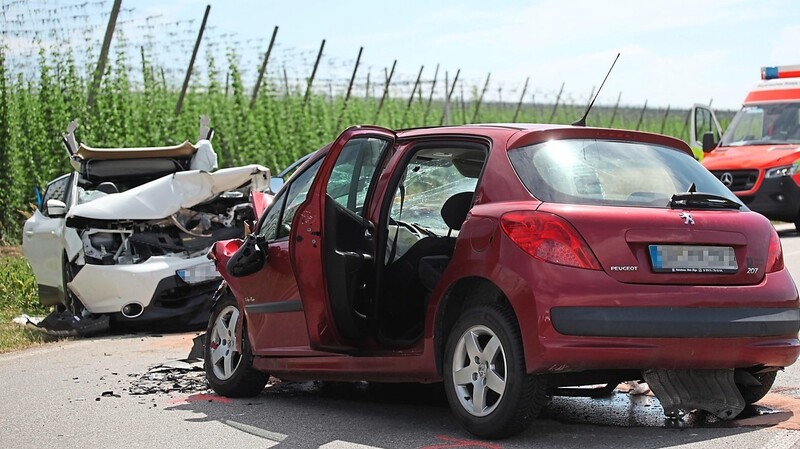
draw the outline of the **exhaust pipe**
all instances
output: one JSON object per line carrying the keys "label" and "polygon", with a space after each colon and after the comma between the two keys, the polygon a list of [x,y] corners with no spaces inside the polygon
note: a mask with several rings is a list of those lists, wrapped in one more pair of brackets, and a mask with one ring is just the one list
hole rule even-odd
{"label": "exhaust pipe", "polygon": [[131,319],[139,317],[143,312],[143,306],[138,303],[130,303],[126,305],[121,308],[121,314],[125,317]]}

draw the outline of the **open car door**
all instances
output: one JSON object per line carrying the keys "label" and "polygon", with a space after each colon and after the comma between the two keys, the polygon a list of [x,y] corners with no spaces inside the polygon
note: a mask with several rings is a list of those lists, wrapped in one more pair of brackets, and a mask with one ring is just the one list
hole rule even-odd
{"label": "open car door", "polygon": [[351,127],[340,135],[332,145],[308,193],[308,199],[299,206],[294,218],[290,240],[290,253],[306,320],[311,349],[335,352],[353,352],[368,335],[374,306],[375,253],[375,224],[365,218],[368,206],[373,199],[376,183],[394,145],[396,136],[392,130],[376,127]]}
{"label": "open car door", "polygon": [[698,104],[694,104],[690,113],[690,134],[688,142],[696,159],[702,160],[704,152],[703,145],[703,135],[708,132],[712,133],[714,143],[720,142],[722,134],[722,129],[718,120],[714,112],[710,107]]}

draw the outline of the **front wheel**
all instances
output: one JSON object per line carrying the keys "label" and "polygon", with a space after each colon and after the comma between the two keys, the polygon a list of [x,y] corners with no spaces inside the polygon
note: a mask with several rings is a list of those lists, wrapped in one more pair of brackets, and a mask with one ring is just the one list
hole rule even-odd
{"label": "front wheel", "polygon": [[206,336],[207,340],[204,353],[206,377],[213,390],[220,395],[228,397],[249,397],[257,395],[262,391],[268,380],[268,374],[256,370],[253,366],[253,357],[245,327],[242,324],[241,339],[236,338],[236,327],[240,317],[240,309],[235,299],[229,293],[221,299],[213,309],[208,325]]}
{"label": "front wheel", "polygon": [[513,313],[510,309],[496,305],[483,305],[467,310],[457,321],[448,338],[444,363],[444,379],[447,398],[454,415],[468,431],[482,438],[503,438],[522,431],[538,414],[547,399],[547,385],[543,377],[526,373],[521,337]]}

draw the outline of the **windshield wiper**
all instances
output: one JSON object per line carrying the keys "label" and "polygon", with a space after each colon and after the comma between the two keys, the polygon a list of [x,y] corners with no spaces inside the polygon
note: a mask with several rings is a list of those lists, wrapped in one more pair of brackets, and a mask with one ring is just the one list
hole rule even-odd
{"label": "windshield wiper", "polygon": [[707,193],[696,193],[690,190],[689,192],[674,193],[669,202],[669,208],[687,207],[710,208],[739,209],[743,206],[741,204],[728,198],[718,195]]}

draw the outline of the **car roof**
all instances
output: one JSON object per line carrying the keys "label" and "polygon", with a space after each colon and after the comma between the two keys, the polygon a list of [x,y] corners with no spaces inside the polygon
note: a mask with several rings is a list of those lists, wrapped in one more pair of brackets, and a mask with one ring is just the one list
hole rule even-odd
{"label": "car roof", "polygon": [[590,139],[624,140],[649,143],[677,148],[691,155],[691,150],[685,142],[679,139],[664,135],[639,131],[554,124],[510,123],[492,123],[490,124],[479,124],[405,129],[396,131],[399,139],[409,139],[427,136],[481,136],[507,142],[507,148],[511,149],[553,139],[585,138]]}

